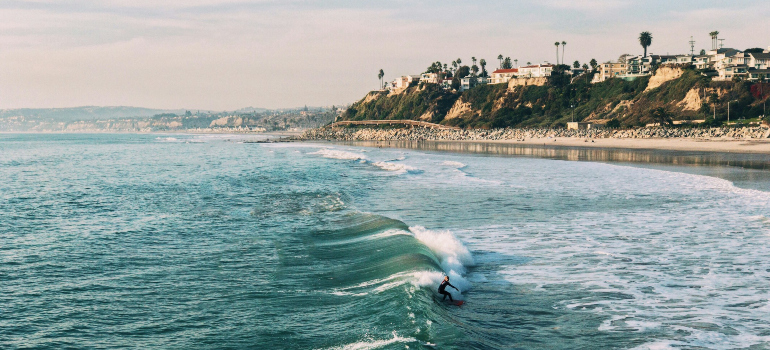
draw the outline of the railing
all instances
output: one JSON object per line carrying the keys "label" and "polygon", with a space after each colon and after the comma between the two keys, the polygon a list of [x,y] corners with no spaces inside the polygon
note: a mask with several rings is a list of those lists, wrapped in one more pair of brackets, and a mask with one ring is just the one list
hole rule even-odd
{"label": "railing", "polygon": [[428,122],[411,120],[365,120],[363,121],[344,121],[336,122],[325,127],[328,128],[332,128],[341,126],[356,125],[390,125],[399,124],[429,128],[433,129],[452,130],[461,130],[461,128],[457,127],[442,125]]}

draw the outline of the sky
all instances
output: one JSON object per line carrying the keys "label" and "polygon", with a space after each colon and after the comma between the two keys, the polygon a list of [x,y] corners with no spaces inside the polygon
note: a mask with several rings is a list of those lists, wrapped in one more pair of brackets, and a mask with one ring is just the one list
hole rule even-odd
{"label": "sky", "polygon": [[434,61],[448,63],[460,57],[465,65],[473,57],[486,59],[490,71],[497,68],[499,53],[525,63],[556,62],[555,41],[566,41],[565,61],[613,60],[622,54],[642,54],[637,38],[641,31],[651,31],[654,40],[648,51],[655,54],[674,54],[690,52],[689,39],[694,37],[696,51],[710,48],[709,31],[718,30],[726,48],[770,47],[770,7],[765,0],[519,0],[459,1],[384,0],[376,1],[354,0],[299,1],[291,0],[0,0],[0,108],[43,108],[89,106],[130,106],[171,109],[233,110],[246,107],[281,108],[350,104],[379,86],[378,71],[383,68],[386,81],[405,74],[420,74]]}

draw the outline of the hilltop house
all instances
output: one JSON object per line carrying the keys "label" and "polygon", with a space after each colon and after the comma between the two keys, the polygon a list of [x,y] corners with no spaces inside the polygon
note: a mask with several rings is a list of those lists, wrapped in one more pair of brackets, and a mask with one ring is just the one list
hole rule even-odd
{"label": "hilltop house", "polygon": [[419,75],[406,75],[395,79],[393,82],[391,82],[387,88],[391,90],[401,90],[406,88],[413,82],[421,80]]}
{"label": "hilltop house", "polygon": [[748,70],[748,80],[770,80],[770,48],[764,52],[760,53],[749,53]]}
{"label": "hilltop house", "polygon": [[593,78],[592,83],[602,82],[608,79],[613,77],[617,77],[625,75],[627,71],[627,64],[624,62],[606,62],[601,64],[597,68],[597,72]]}
{"label": "hilltop house", "polygon": [[438,84],[440,80],[439,74],[435,73],[422,73],[420,77],[419,82],[422,83],[429,83]]}
{"label": "hilltop house", "polygon": [[519,70],[515,68],[513,69],[498,69],[491,73],[489,80],[489,84],[497,84],[506,83],[513,77],[517,76],[519,71]]}
{"label": "hilltop house", "polygon": [[517,76],[527,78],[542,77],[546,77],[550,76],[553,70],[553,65],[549,64],[538,64],[536,65],[530,65],[523,67],[518,68],[518,72]]}
{"label": "hilltop house", "polygon": [[467,76],[461,79],[461,84],[460,91],[465,91],[470,89],[478,85],[485,84],[487,84],[487,78],[485,77],[471,76]]}

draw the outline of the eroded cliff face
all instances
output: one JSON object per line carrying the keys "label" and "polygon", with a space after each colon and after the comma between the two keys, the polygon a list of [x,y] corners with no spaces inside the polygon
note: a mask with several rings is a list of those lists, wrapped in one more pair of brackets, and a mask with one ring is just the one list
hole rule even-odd
{"label": "eroded cliff face", "polygon": [[516,87],[523,86],[543,86],[548,84],[548,79],[544,77],[538,77],[534,78],[518,78],[509,80],[508,85],[508,91],[515,91]]}
{"label": "eroded cliff face", "polygon": [[644,91],[648,91],[659,87],[665,83],[679,78],[683,75],[683,69],[679,67],[666,66],[662,66],[657,69],[655,73],[650,79],[647,87]]}
{"label": "eroded cliff face", "polygon": [[470,103],[464,102],[462,98],[459,98],[444,118],[444,120],[448,120],[465,117],[470,115],[474,113]]}

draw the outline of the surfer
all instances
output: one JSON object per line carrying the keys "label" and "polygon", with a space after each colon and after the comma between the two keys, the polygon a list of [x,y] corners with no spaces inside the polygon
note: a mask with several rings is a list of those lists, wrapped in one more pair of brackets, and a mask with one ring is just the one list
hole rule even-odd
{"label": "surfer", "polygon": [[453,303],[453,299],[450,293],[445,290],[447,286],[449,286],[455,289],[459,292],[459,289],[449,283],[449,276],[445,276],[444,280],[443,281],[440,285],[438,289],[439,293],[444,295],[443,299],[441,300],[445,300],[448,295],[450,300]]}

